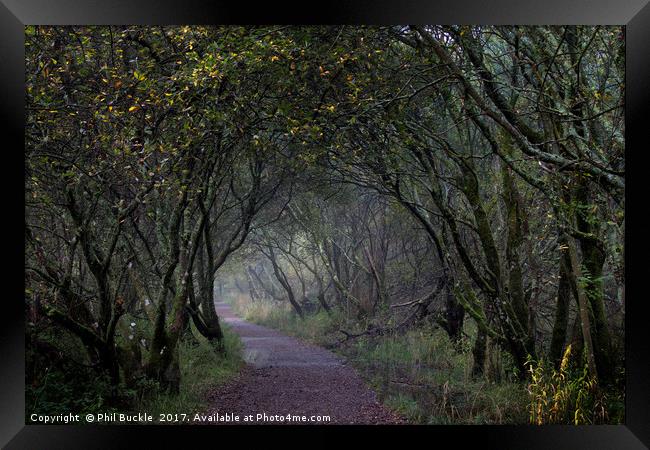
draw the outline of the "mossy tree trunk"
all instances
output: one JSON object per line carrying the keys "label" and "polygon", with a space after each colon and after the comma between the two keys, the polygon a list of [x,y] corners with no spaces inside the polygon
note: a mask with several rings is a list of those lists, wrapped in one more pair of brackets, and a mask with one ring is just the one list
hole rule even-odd
{"label": "mossy tree trunk", "polygon": [[580,281],[584,282],[584,289],[589,305],[590,320],[593,326],[592,331],[594,343],[594,356],[600,379],[604,383],[612,383],[614,380],[611,339],[607,317],[604,304],[603,277],[603,268],[606,257],[603,243],[598,236],[598,218],[594,216],[591,207],[589,189],[585,184],[578,188],[577,198],[579,205],[576,221],[580,234],[578,239],[582,255],[582,265],[585,271]]}
{"label": "mossy tree trunk", "polygon": [[562,250],[559,259],[559,281],[557,293],[556,309],[549,352],[549,357],[554,364],[558,369],[563,355],[566,340],[569,317],[569,310],[571,301],[572,291],[570,283],[570,278],[569,269],[571,265],[569,258],[566,238],[561,235],[558,241]]}

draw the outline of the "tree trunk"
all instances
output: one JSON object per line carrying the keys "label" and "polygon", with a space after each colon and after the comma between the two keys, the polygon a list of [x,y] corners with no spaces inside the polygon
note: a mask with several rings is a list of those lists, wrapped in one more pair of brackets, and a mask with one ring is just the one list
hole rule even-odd
{"label": "tree trunk", "polygon": [[579,281],[582,276],[576,253],[575,245],[571,238],[567,237],[567,242],[571,266],[572,277],[576,287],[580,321],[584,345],[587,356],[588,369],[592,376],[597,377],[598,372],[594,354],[594,347],[592,342],[591,325],[589,310],[589,304],[584,290],[580,285]]}
{"label": "tree trunk", "polygon": [[604,296],[602,278],[604,265],[606,256],[604,251],[602,242],[597,238],[598,225],[586,206],[591,204],[587,185],[581,185],[577,193],[578,200],[583,207],[577,214],[577,223],[579,231],[583,233],[579,239],[583,264],[586,271],[584,290],[586,298],[589,304],[590,321],[592,325],[592,332],[594,343],[594,353],[595,363],[598,368],[598,373],[601,381],[607,384],[612,383],[614,379],[611,339],[604,303]]}
{"label": "tree trunk", "polygon": [[294,309],[301,319],[305,317],[302,309],[300,305],[296,300],[295,295],[291,286],[286,276],[278,264],[273,250],[270,246],[268,255],[273,267],[274,274],[286,292],[290,303]]}
{"label": "tree trunk", "polygon": [[478,377],[483,376],[486,356],[487,336],[485,332],[482,327],[478,327],[477,333],[472,351],[474,360],[472,371],[472,377]]}
{"label": "tree trunk", "polygon": [[326,289],[324,288],[322,278],[318,277],[318,285],[319,291],[317,297],[319,303],[327,313],[329,315],[331,315],[331,309],[327,302],[325,295],[325,293]]}
{"label": "tree trunk", "polygon": [[445,328],[451,341],[455,343],[458,343],[462,334],[465,312],[464,308],[460,305],[451,289],[447,287],[447,291],[445,305],[445,317],[446,321]]}
{"label": "tree trunk", "polygon": [[[571,264],[570,259],[567,249],[561,251],[560,259],[559,282],[557,297],[556,310],[549,353],[549,357],[558,369],[563,355],[566,338],[569,316],[569,309],[571,297],[570,275],[568,271]],[[562,248],[567,246],[566,239],[561,236],[558,242]]]}

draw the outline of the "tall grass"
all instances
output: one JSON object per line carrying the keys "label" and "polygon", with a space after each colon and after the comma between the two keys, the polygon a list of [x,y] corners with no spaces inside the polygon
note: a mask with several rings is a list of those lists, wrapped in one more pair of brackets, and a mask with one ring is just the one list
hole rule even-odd
{"label": "tall grass", "polygon": [[370,337],[364,336],[339,344],[344,336],[339,330],[357,331],[355,322],[348,322],[343,314],[335,311],[330,315],[323,311],[300,318],[286,305],[268,302],[253,302],[242,296],[233,301],[234,310],[247,320],[277,329],[315,344],[331,347],[348,361],[377,393],[382,402],[414,423],[425,424],[476,424],[527,423],[528,401],[526,387],[513,376],[513,365],[508,356],[495,348],[490,349],[494,354],[488,356],[488,361],[500,361],[498,365],[485,368],[489,376],[475,380],[471,374],[473,360],[471,352],[471,336],[476,332],[469,322],[464,331],[470,337],[465,337],[457,344],[452,343],[445,332],[427,325],[412,329],[402,334],[392,334]]}
{"label": "tall grass", "polygon": [[590,424],[617,423],[622,422],[622,398],[611,397],[613,393],[608,393],[602,390],[595,377],[589,375],[586,358],[572,357],[572,348],[570,344],[566,349],[558,369],[548,362],[542,359],[538,361],[528,361],[530,380],[528,386],[530,423],[541,425],[545,424],[570,423],[577,425]]}
{"label": "tall grass", "polygon": [[523,386],[512,379],[496,383],[485,377],[476,379],[472,377],[473,360],[468,339],[464,339],[457,345],[452,343],[444,331],[424,328],[410,330],[403,334],[386,335],[375,338],[359,338],[356,342],[341,349],[388,406],[399,412],[414,423],[431,424],[479,424],[524,423],[526,419],[526,396]]}

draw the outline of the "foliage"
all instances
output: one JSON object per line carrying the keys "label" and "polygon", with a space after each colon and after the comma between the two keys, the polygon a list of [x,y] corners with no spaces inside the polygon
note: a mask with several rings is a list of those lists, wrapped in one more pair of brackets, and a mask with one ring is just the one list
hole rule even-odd
{"label": "foliage", "polygon": [[549,424],[569,424],[580,425],[587,424],[620,423],[623,417],[610,417],[610,409],[619,413],[615,400],[610,407],[608,395],[599,386],[596,379],[590,375],[585,360],[581,365],[572,355],[572,348],[569,344],[565,350],[559,369],[554,367],[545,360],[529,361],[530,382],[527,387],[529,398],[530,423],[538,425]]}
{"label": "foliage", "polygon": [[115,394],[107,376],[97,376],[96,370],[64,360],[59,362],[41,360],[42,356],[35,352],[27,353],[28,364],[42,367],[43,373],[37,374],[29,373],[26,385],[26,407],[28,423],[30,414],[35,412],[42,415],[104,413],[132,411],[136,413],[148,413],[153,415],[181,411],[200,411],[207,407],[208,394],[211,389],[228,381],[238,374],[243,364],[241,357],[242,342],[228,327],[224,327],[224,343],[222,351],[217,352],[212,344],[195,330],[192,335],[181,340],[179,347],[182,377],[179,393],[174,394],[161,389],[159,383],[145,378],[139,378],[131,387],[121,383]]}
{"label": "foliage", "polygon": [[25,399],[26,403],[26,423],[30,423],[30,414],[35,413],[46,415],[68,414],[72,411],[76,414],[99,413],[107,413],[118,411],[118,405],[107,403],[106,399],[111,397],[111,385],[107,377],[97,377],[93,371],[70,367],[47,370],[38,380],[26,385]]}

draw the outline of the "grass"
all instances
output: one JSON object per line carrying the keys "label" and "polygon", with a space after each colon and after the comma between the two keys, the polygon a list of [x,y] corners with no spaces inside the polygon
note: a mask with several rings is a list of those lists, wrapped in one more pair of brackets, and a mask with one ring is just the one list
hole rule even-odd
{"label": "grass", "polygon": [[[192,337],[182,339],[179,344],[179,361],[181,376],[179,394],[173,394],[161,389],[158,383],[144,378],[128,388],[123,382],[118,388],[116,397],[112,398],[109,380],[84,364],[74,363],[52,351],[46,355],[29,349],[26,353],[26,423],[31,423],[30,414],[52,415],[74,413],[84,415],[88,413],[149,413],[157,420],[160,414],[191,414],[206,411],[209,390],[226,382],[238,374],[243,364],[241,340],[227,325],[223,326],[225,351],[220,353],[192,326]],[[84,350],[79,341],[65,333],[54,329],[42,334],[40,339],[58,343],[71,354],[83,355]],[[141,335],[147,336],[149,323],[140,321],[135,328],[141,330]]]}
{"label": "grass", "polygon": [[224,324],[224,353],[216,352],[206,339],[193,329],[194,340],[190,339],[183,339],[179,344],[179,360],[181,372],[181,382],[179,394],[172,394],[165,392],[155,393],[139,402],[138,411],[151,414],[156,418],[161,414],[185,413],[190,414],[203,411],[207,408],[207,395],[210,389],[220,385],[228,381],[238,374],[243,364],[242,356],[242,345],[239,337]]}
{"label": "grass", "polygon": [[[334,351],[345,357],[377,394],[384,404],[402,415],[412,423],[423,424],[527,424],[528,398],[525,385],[515,379],[508,355],[492,347],[486,376],[478,379],[471,376],[472,363],[471,338],[465,338],[457,345],[451,342],[444,331],[424,326],[410,330],[405,333],[353,339],[344,344],[335,347]],[[247,320],[284,331],[288,334],[319,345],[330,346],[340,341],[343,336],[338,330],[358,331],[353,322],[348,322],[342,313],[336,312],[330,315],[323,311],[308,315],[302,320],[285,305],[266,302],[250,302],[243,296],[233,301],[234,310]],[[475,331],[469,321],[464,330],[470,337]]]}
{"label": "grass", "polygon": [[340,319],[339,315],[330,316],[324,311],[313,314],[306,315],[304,319],[300,319],[291,308],[283,304],[273,304],[269,302],[246,302],[243,297],[238,297],[232,305],[236,313],[248,321],[284,331],[291,335],[312,343],[326,346],[331,344],[335,341]]}
{"label": "grass", "polygon": [[559,369],[543,359],[536,361],[529,361],[529,367],[531,378],[528,388],[531,401],[530,406],[530,422],[538,425],[560,423],[572,423],[576,425],[614,423],[623,423],[623,396],[614,389],[604,390],[599,385],[596,378],[590,375],[585,354],[579,355],[572,355],[572,346],[568,345],[565,351]]}

